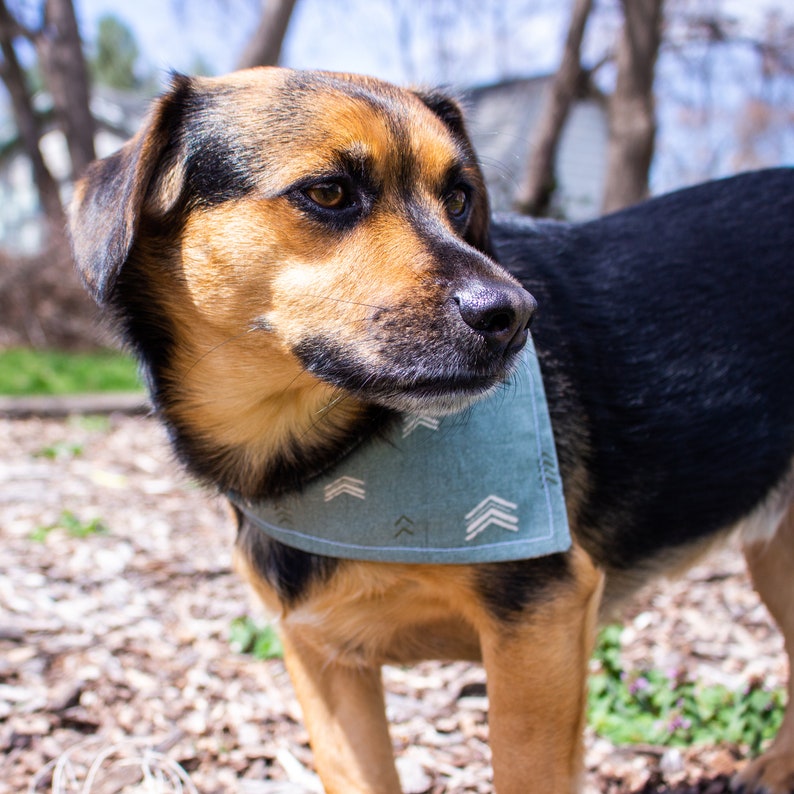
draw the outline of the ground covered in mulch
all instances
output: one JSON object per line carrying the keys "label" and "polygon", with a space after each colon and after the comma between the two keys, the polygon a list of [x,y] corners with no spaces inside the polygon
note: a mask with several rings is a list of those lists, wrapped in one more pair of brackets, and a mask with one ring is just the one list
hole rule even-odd
{"label": "ground covered in mulch", "polygon": [[[320,791],[298,708],[281,661],[257,661],[231,648],[228,634],[234,617],[260,614],[231,568],[233,526],[224,504],[204,494],[178,473],[155,422],[144,418],[113,416],[106,418],[0,420],[0,794],[28,791],[78,791],[92,765],[111,770],[116,783],[92,786],[90,792],[136,791],[142,768],[163,780],[180,778],[184,791],[295,794]],[[648,591],[632,609],[624,637],[626,665],[652,664],[663,669],[686,666],[706,682],[721,682],[738,689],[760,676],[769,684],[782,683],[786,671],[781,640],[747,582],[737,550],[723,551],[675,584],[663,583]],[[394,742],[407,794],[491,792],[484,675],[477,665],[430,663],[385,671]],[[666,751],[656,747],[616,748],[588,734],[587,791],[615,794],[662,792],[720,794],[741,762],[738,748],[727,746]]]}

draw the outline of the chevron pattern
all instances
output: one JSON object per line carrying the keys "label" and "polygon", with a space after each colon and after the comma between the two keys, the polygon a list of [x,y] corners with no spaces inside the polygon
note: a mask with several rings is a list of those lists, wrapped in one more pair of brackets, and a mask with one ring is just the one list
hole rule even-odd
{"label": "chevron pattern", "polygon": [[348,495],[365,501],[366,495],[365,484],[363,480],[358,479],[348,476],[344,476],[335,480],[324,487],[324,501],[329,502],[342,495]]}
{"label": "chevron pattern", "polygon": [[394,526],[397,531],[394,537],[397,538],[404,534],[414,536],[414,521],[403,514],[395,523]]}
{"label": "chevron pattern", "polygon": [[560,483],[558,470],[553,456],[548,451],[544,451],[539,460],[539,467],[543,476],[550,482],[556,485]]}
{"label": "chevron pattern", "polygon": [[405,418],[402,431],[402,437],[405,438],[411,435],[417,428],[421,427],[433,431],[438,431],[440,424],[440,420],[434,417],[418,415],[410,415]]}
{"label": "chevron pattern", "polygon": [[518,517],[516,513],[518,505],[494,495],[490,495],[480,502],[475,508],[465,515],[466,525],[466,541],[472,540],[491,526],[496,526],[514,532],[518,531]]}

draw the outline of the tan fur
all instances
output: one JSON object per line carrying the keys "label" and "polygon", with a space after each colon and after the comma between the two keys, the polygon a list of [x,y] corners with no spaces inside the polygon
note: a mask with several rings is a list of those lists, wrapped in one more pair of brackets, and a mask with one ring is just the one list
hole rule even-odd
{"label": "tan fur", "polygon": [[[328,409],[337,414],[354,413],[359,405],[349,397],[334,405],[341,392],[306,373],[276,333],[260,328],[275,302],[277,269],[289,258],[289,249],[285,239],[262,221],[266,210],[241,201],[190,217],[186,224],[181,266],[185,284],[175,291],[172,283],[164,285],[162,295],[180,335],[172,378],[180,385],[180,399],[173,408],[175,416],[197,430],[212,443],[241,446],[241,453],[255,459],[269,459],[290,435],[308,433]],[[278,250],[282,246],[285,258],[271,262],[263,261],[262,251]],[[228,359],[234,359],[235,367],[228,367]]]}
{"label": "tan fur", "polygon": [[[794,659],[794,508],[790,508],[777,532],[769,538],[752,542],[745,546],[745,556],[755,587],[783,633],[789,660]],[[773,794],[786,794],[794,790],[794,765],[792,761],[792,748],[794,744],[794,710],[787,708],[783,722],[773,743],[761,757],[749,763],[738,775],[737,784],[746,786],[748,790],[759,790]],[[794,678],[790,673],[788,681],[788,704],[794,703]]]}
{"label": "tan fur", "polygon": [[563,592],[528,621],[522,621],[509,631],[496,622],[481,632],[485,668],[488,678],[490,740],[493,756],[495,786],[499,792],[527,792],[528,781],[543,781],[544,794],[576,794],[581,784],[586,698],[586,671],[593,649],[604,576],[581,549],[575,548],[573,554],[576,587]]}

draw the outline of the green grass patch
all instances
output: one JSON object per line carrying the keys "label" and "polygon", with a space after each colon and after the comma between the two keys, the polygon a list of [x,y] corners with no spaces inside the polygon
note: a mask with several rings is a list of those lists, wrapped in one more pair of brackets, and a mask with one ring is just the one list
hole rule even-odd
{"label": "green grass patch", "polygon": [[89,353],[69,353],[15,348],[0,352],[0,394],[12,396],[55,395],[95,392],[134,391],[142,389],[135,362],[129,356],[113,351],[101,351]]}
{"label": "green grass patch", "polygon": [[759,681],[751,683],[745,690],[737,692],[719,685],[705,686],[689,679],[678,671],[663,672],[653,669],[623,670],[620,658],[621,626],[609,626],[601,632],[595,655],[599,669],[590,678],[589,701],[589,720],[595,731],[616,744],[647,744],[667,746],[715,745],[721,742],[729,742],[746,747],[755,755],[766,742],[774,737],[782,721],[785,697],[782,689],[769,689]]}

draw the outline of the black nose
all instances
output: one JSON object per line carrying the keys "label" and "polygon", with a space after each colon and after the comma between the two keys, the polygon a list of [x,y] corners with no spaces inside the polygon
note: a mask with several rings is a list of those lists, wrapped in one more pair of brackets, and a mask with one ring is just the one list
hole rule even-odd
{"label": "black nose", "polygon": [[490,281],[477,281],[469,284],[457,291],[453,297],[458,305],[461,316],[465,323],[482,336],[491,350],[498,353],[517,352],[526,344],[529,325],[538,305],[530,293],[518,286]]}

